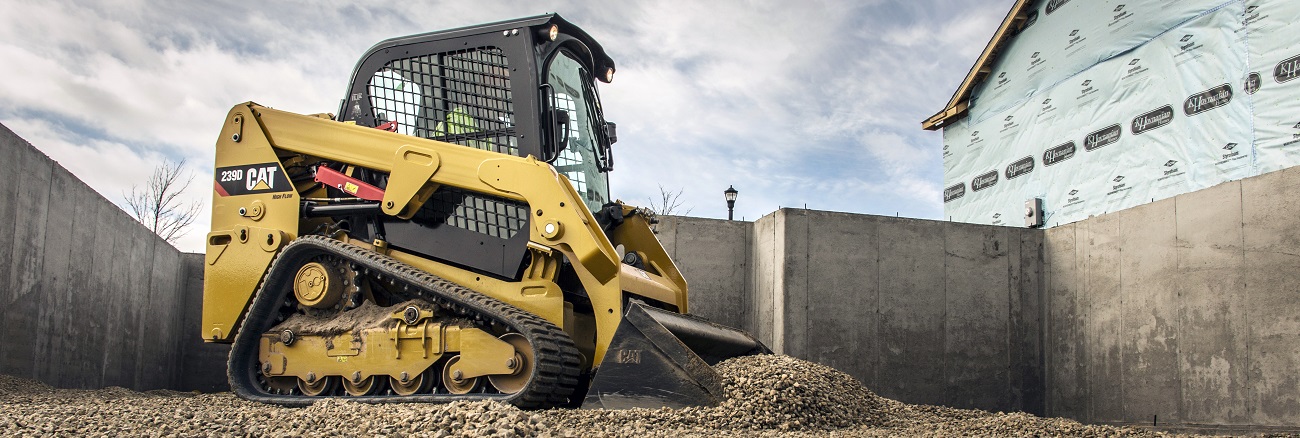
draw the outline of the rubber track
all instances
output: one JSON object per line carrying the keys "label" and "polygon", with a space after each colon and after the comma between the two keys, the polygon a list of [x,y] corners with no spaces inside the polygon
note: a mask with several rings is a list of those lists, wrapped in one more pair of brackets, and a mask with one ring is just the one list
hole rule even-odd
{"label": "rubber track", "polygon": [[286,246],[268,269],[237,334],[229,356],[228,375],[232,390],[240,397],[254,401],[292,406],[303,406],[328,397],[272,394],[263,391],[257,383],[257,348],[260,336],[273,326],[280,305],[292,289],[291,282],[299,266],[316,256],[325,255],[338,257],[354,265],[358,271],[381,281],[394,280],[408,287],[404,292],[414,294],[455,314],[480,317],[504,325],[524,336],[536,352],[533,373],[524,389],[514,394],[442,394],[343,396],[338,398],[366,403],[421,402],[445,403],[460,400],[494,400],[511,404],[524,409],[541,409],[568,405],[570,397],[580,397],[584,394],[574,394],[579,378],[580,356],[570,337],[555,325],[533,314],[415,268],[384,255],[322,236],[302,236]]}

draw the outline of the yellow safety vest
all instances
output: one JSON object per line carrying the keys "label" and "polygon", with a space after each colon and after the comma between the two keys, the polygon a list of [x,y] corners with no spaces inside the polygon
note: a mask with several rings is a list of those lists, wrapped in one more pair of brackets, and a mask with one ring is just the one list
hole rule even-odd
{"label": "yellow safety vest", "polygon": [[[464,107],[458,106],[447,114],[444,121],[438,123],[434,131],[434,136],[459,135],[473,133],[479,131],[476,125],[474,118],[468,114]],[[479,149],[493,151],[492,145],[490,143],[477,140],[469,140],[463,145]]]}

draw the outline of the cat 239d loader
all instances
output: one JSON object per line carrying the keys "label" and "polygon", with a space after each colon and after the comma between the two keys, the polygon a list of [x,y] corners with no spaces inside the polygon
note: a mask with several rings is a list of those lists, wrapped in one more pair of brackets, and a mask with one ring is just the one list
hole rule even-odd
{"label": "cat 239d loader", "polygon": [[360,59],[337,114],[299,115],[245,102],[230,109],[216,146],[212,230],[207,236],[202,335],[206,342],[232,343],[227,370],[233,391],[247,400],[300,406],[328,396],[366,402],[446,402],[458,400],[497,400],[524,408],[579,407],[610,408],[713,405],[724,397],[719,377],[710,366],[730,357],[771,352],[749,335],[688,314],[688,285],[653,233],[654,212],[610,200],[608,178],[616,126],[604,120],[595,81],[611,82],[616,65],[592,37],[555,14],[391,39],[374,46]]}

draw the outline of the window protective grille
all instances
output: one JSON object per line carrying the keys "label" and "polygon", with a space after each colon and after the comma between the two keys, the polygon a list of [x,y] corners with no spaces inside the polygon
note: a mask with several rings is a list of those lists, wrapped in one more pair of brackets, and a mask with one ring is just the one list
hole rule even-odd
{"label": "window protective grille", "polygon": [[[518,156],[508,59],[501,50],[493,47],[479,48],[393,60],[373,75],[367,88],[377,125],[396,121],[395,132],[496,152]],[[525,228],[528,208],[526,204],[442,185],[412,219],[418,222],[447,225],[502,239],[510,239]]]}
{"label": "window protective grille", "polygon": [[437,190],[412,219],[418,222],[447,225],[502,239],[509,239],[524,229],[528,208],[526,204],[506,199],[502,199],[448,186],[442,186]]}
{"label": "window protective grille", "polygon": [[367,88],[377,124],[396,122],[396,131],[400,133],[518,156],[518,148],[515,135],[513,99],[507,58],[500,49],[491,46],[394,60],[373,75]]}

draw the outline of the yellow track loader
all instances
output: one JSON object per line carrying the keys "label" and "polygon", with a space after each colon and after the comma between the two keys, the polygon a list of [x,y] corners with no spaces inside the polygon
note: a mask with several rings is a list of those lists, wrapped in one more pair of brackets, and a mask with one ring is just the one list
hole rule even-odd
{"label": "yellow track loader", "polygon": [[447,402],[457,400],[498,400],[524,408],[581,407],[610,408],[713,405],[723,398],[722,387],[710,366],[729,357],[770,352],[750,335],[688,315],[688,285],[653,233],[654,212],[610,200],[607,174],[611,170],[615,125],[604,120],[595,81],[611,82],[616,66],[595,39],[555,14],[386,40],[371,48],[359,62],[337,114],[297,115],[248,102],[231,108],[216,144],[212,231],[207,235],[202,334],[206,342],[232,343],[227,370],[233,392],[249,400],[301,406],[327,396],[367,402]]}

